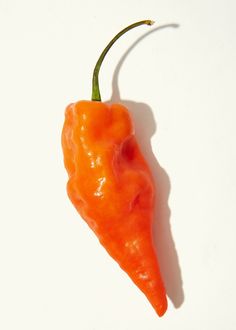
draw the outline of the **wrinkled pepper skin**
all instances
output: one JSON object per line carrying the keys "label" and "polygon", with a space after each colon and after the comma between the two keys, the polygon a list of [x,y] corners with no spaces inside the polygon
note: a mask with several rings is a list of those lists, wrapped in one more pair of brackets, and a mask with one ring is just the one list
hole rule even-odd
{"label": "wrinkled pepper skin", "polygon": [[152,232],[152,224],[154,204],[154,184],[149,168],[137,144],[131,119],[127,109],[119,104],[109,104],[93,101],[81,101],[67,106],[65,117],[65,121],[62,134],[62,144],[64,155],[64,161],[69,177],[67,188],[69,197],[73,204],[80,214],[97,236],[100,242],[111,256],[129,276],[147,297],[159,316],[163,315],[167,308],[166,292],[163,284],[153,243]]}

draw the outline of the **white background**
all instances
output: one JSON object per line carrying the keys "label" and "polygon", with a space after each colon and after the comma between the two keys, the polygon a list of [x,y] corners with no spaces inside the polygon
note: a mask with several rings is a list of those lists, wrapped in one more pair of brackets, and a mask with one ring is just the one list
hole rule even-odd
{"label": "white background", "polygon": [[[94,1],[68,0],[52,1],[0,0],[0,156],[0,329],[5,330],[131,330],[158,330],[175,329],[184,330],[235,329],[235,296],[236,164],[236,103],[235,99],[236,51],[235,0],[158,0]],[[142,26],[122,37],[110,52],[102,68],[100,77],[102,100],[119,101],[129,106],[136,126],[138,139],[154,174],[159,193],[159,199],[155,217],[155,236],[162,270],[169,298],[169,308],[163,319],[157,316],[145,297],[107,254],[70,203],[65,190],[67,175],[64,168],[60,140],[66,104],[82,99],[90,99],[92,69],[102,49],[115,34],[126,26],[141,19],[154,19],[156,23],[154,27]],[[150,150],[150,140],[155,157]]]}

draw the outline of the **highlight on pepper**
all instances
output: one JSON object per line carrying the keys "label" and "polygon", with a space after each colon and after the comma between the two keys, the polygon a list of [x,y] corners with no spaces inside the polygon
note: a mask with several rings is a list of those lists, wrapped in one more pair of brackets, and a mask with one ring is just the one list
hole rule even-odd
{"label": "highlight on pepper", "polygon": [[62,133],[62,146],[64,157],[64,163],[69,177],[67,185],[68,196],[79,213],[98,238],[101,244],[109,254],[120,266],[147,298],[159,316],[163,315],[167,308],[167,302],[166,293],[153,243],[152,225],[154,210],[154,196],[155,192],[153,178],[149,167],[141,152],[135,136],[135,130],[128,109],[121,104],[108,104],[102,102],[99,87],[99,71],[102,63],[107,53],[116,40],[128,31],[143,24],[152,25],[153,21],[145,20],[133,24],[125,28],[114,37],[103,51],[94,68],[92,83],[92,101],[79,101],[68,106],[65,112],[65,120]]}

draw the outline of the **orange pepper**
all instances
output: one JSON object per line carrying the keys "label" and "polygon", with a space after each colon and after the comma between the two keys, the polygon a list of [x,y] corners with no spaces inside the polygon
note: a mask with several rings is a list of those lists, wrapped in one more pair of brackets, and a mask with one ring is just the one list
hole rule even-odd
{"label": "orange pepper", "polygon": [[111,256],[129,276],[147,297],[159,316],[163,315],[167,308],[166,294],[153,244],[152,231],[152,224],[154,204],[154,184],[150,170],[140,150],[134,134],[134,128],[128,110],[121,104],[109,104],[101,102],[98,80],[98,75],[101,64],[107,52],[113,43],[123,34],[132,28],[142,24],[152,25],[153,21],[142,21],[131,25],[115,36],[105,49],[95,67],[93,79],[93,92],[92,101],[82,101],[69,105],[66,110],[65,119],[62,135],[62,144],[64,155],[64,161],[69,177],[67,191],[70,199],[77,210],[97,236],[100,242]]}

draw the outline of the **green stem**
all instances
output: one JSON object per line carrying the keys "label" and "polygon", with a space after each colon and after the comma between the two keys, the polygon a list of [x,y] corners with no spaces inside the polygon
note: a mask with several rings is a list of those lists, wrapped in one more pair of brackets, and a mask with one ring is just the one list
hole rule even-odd
{"label": "green stem", "polygon": [[92,89],[92,101],[101,101],[101,97],[99,87],[99,73],[101,65],[107,53],[112,46],[116,41],[118,39],[124,34],[128,31],[140,25],[147,24],[145,25],[150,25],[154,24],[154,21],[148,20],[143,20],[130,25],[118,33],[109,43],[103,51],[100,56],[96,64],[93,72]]}

